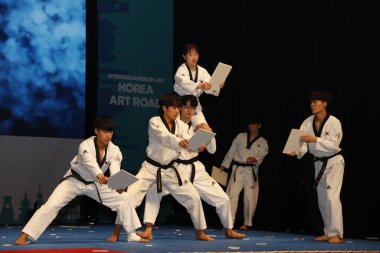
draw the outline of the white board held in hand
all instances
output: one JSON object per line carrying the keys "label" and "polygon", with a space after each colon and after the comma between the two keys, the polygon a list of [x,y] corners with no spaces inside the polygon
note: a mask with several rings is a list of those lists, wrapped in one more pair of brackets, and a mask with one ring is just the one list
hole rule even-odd
{"label": "white board held in hand", "polygon": [[294,152],[299,153],[302,145],[302,143],[300,140],[300,136],[301,136],[307,133],[298,129],[292,129],[290,133],[287,141],[282,153],[287,154]]}
{"label": "white board held in hand", "polygon": [[218,167],[214,166],[212,168],[212,172],[211,177],[217,182],[221,185],[223,186],[227,186],[228,173],[224,171],[221,171]]}
{"label": "white board held in hand", "polygon": [[130,185],[138,180],[138,178],[126,171],[122,169],[121,170],[112,176],[108,179],[108,186],[114,189],[124,189]]}
{"label": "white board held in hand", "polygon": [[198,129],[193,136],[189,139],[188,148],[189,149],[194,151],[198,151],[198,147],[205,144],[209,143],[212,138],[217,134],[203,129]]}
{"label": "white board held in hand", "polygon": [[211,90],[216,90],[217,92],[220,88],[219,84],[224,83],[232,68],[232,66],[230,65],[219,62],[211,77],[210,84],[211,82]]}

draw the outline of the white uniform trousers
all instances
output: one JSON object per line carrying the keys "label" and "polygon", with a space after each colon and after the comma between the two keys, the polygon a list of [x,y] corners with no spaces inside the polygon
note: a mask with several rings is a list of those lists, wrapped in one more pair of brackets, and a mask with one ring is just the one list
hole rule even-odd
{"label": "white uniform trousers", "polygon": [[[238,166],[234,165],[232,169],[232,173],[230,177],[226,192],[230,199],[231,203],[231,210],[233,222],[234,224],[238,206],[238,202],[240,193],[244,188],[244,224],[248,226],[252,226],[252,222],[255,212],[257,204],[258,198],[259,190],[258,167],[254,166],[255,173],[257,177],[257,181],[255,183],[251,166]],[[236,176],[236,182],[235,179],[235,174]]]}
{"label": "white uniform trousers", "polygon": [[[173,169],[161,169],[161,178],[162,188],[168,192],[182,205],[186,208],[188,213],[189,213],[195,229],[206,229],[207,227],[200,197],[197,191],[189,181],[190,180],[185,181],[186,176],[179,171],[182,181],[182,186],[179,186],[177,175]],[[129,196],[133,196],[135,207],[139,206],[149,189],[157,191],[156,184],[155,186],[157,175],[157,167],[150,165],[148,162],[144,161],[142,167],[136,177],[140,179],[128,187],[127,191]],[[116,224],[120,222],[117,217]],[[147,209],[146,205],[144,209]]]}
{"label": "white uniform trousers", "polygon": [[[203,164],[200,169],[196,164],[199,162],[195,162],[196,171],[194,180],[193,184],[202,199],[207,203],[212,206],[214,206],[224,228],[232,229],[233,226],[230,201],[228,196],[220,186],[205,170]],[[158,215],[160,204],[161,198],[169,193],[165,188],[162,193],[157,193],[153,186],[148,192],[146,198],[144,214],[144,223],[148,222],[154,224]],[[182,164],[178,166],[178,171],[184,170],[186,172],[187,180],[189,180],[191,173],[191,165],[184,165]]]}
{"label": "white uniform trousers", "polygon": [[[99,201],[99,199],[95,185],[93,184],[86,185],[73,177],[71,177],[62,181],[55,189],[45,204],[42,205],[35,213],[25,226],[22,231],[28,234],[31,239],[36,241],[57,215],[60,210],[78,195],[85,195]],[[107,206],[117,213],[127,233],[134,232],[137,228],[142,227],[130,197],[125,193],[120,194],[114,190],[110,189],[107,185],[101,185],[96,182],[103,205]]]}
{"label": "white uniform trousers", "polygon": [[[345,162],[341,161],[326,168],[320,181],[317,187],[318,204],[320,211],[324,224],[324,234],[330,237],[338,235],[341,238],[343,238],[343,220],[342,207],[340,199],[340,194],[343,181],[344,167],[344,163]],[[322,165],[322,161],[316,161],[315,164],[315,177],[317,177]]]}
{"label": "white uniform trousers", "polygon": [[146,195],[145,203],[144,216],[143,222],[144,224],[148,223],[155,224],[159,211],[160,207],[160,203],[162,199],[162,197],[171,194],[165,189],[167,188],[163,188],[161,193],[158,193],[156,188],[156,184],[154,184],[149,190]]}

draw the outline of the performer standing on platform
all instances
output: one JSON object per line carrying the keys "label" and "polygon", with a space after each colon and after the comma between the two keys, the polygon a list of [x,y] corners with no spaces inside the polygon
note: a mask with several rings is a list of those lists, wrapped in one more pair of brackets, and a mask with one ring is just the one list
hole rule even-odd
{"label": "performer standing on platform", "polygon": [[[160,116],[155,116],[150,119],[148,128],[149,142],[147,149],[147,157],[136,177],[140,179],[128,187],[127,191],[129,195],[134,197],[134,203],[136,208],[140,205],[149,188],[156,183],[156,191],[161,193],[164,188],[181,204],[186,208],[192,220],[196,232],[194,237],[198,240],[210,241],[214,239],[203,232],[207,228],[200,196],[190,181],[185,180],[186,176],[175,168],[174,163],[181,153],[182,150],[187,148],[189,136],[187,132],[188,126],[177,118],[180,111],[181,103],[177,94],[172,93],[164,95],[160,98],[159,103],[161,110]],[[117,215],[115,228],[112,234],[107,240],[113,242],[119,240],[120,228],[120,222]]]}
{"label": "performer standing on platform", "polygon": [[107,116],[97,116],[94,121],[94,128],[95,135],[83,141],[79,146],[78,153],[70,163],[71,167],[67,172],[64,177],[55,189],[45,204],[38,209],[23,229],[21,234],[16,241],[16,245],[24,245],[28,243],[28,237],[33,240],[36,241],[57,215],[60,209],[61,209],[77,196],[82,195],[88,196],[117,212],[124,227],[128,234],[128,241],[147,241],[134,233],[141,225],[131,198],[125,191],[121,194],[117,191],[108,187],[107,183],[109,179],[104,174],[108,169],[112,176],[120,170],[122,156],[119,147],[111,142],[115,125],[113,119]]}
{"label": "performer standing on platform", "polygon": [[244,224],[239,228],[242,230],[247,230],[249,226],[252,226],[252,222],[257,205],[259,190],[259,181],[258,175],[259,167],[268,153],[268,144],[265,138],[260,135],[261,122],[258,118],[254,118],[249,123],[248,128],[248,132],[239,133],[235,138],[220,167],[222,171],[232,166],[232,173],[227,188],[227,193],[230,198],[233,222],[235,222],[235,220],[240,192],[244,189]]}
{"label": "performer standing on platform", "polygon": [[[207,123],[207,122],[202,111],[202,107],[199,101],[199,97],[204,93],[218,96],[220,92],[220,89],[216,90],[212,90],[210,81],[211,77],[205,68],[198,65],[199,55],[199,51],[197,45],[191,43],[187,43],[184,48],[182,57],[186,61],[180,65],[177,70],[174,77],[175,82],[173,87],[175,92],[180,96],[187,95],[193,95],[197,97],[198,103],[194,117],[192,119],[193,124],[197,125],[201,123]],[[221,83],[218,87],[223,88],[224,84],[225,83]]]}
{"label": "performer standing on platform", "polygon": [[[179,171],[184,171],[188,180],[190,180],[199,193],[202,199],[212,206],[215,207],[225,231],[225,238],[229,239],[236,238],[243,238],[247,236],[244,234],[238,233],[232,230],[233,226],[231,211],[230,201],[228,196],[220,186],[207,172],[203,164],[199,161],[198,154],[207,149],[208,152],[212,154],[216,152],[216,141],[214,137],[207,145],[203,145],[199,147],[198,152],[187,149],[183,149],[179,158],[176,160],[175,165]],[[161,200],[168,192],[159,193],[152,187],[148,192],[146,198],[144,214],[144,223],[146,227],[145,231],[137,234],[144,238],[149,239],[153,239],[152,229],[158,215]],[[180,115],[181,120],[188,125],[188,133],[192,136],[196,130],[191,123],[191,119],[194,114],[198,103],[197,98],[193,95],[185,95],[181,97],[182,109]],[[212,130],[207,124],[203,123],[198,125],[197,129],[201,128],[211,132]]]}
{"label": "performer standing on platform", "polygon": [[340,199],[340,194],[343,181],[344,169],[345,163],[339,146],[342,139],[343,133],[340,121],[335,117],[331,115],[327,112],[327,107],[331,102],[332,97],[329,92],[316,90],[312,92],[309,96],[311,112],[313,114],[303,121],[300,130],[308,133],[299,138],[303,142],[300,153],[292,152],[287,155],[296,156],[300,159],[308,152],[314,156],[315,182],[315,187],[317,191],[319,209],[324,223],[324,235],[315,238],[316,241],[327,241],[330,243],[341,243],[343,236],[343,222],[342,207]]}

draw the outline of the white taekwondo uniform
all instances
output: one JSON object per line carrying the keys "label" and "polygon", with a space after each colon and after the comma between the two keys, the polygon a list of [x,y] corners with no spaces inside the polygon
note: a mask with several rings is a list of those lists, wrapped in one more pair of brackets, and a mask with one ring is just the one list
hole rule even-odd
{"label": "white taekwondo uniform", "polygon": [[[149,138],[149,143],[146,150],[147,154],[147,158],[143,163],[136,177],[140,179],[128,187],[127,192],[134,197],[135,207],[139,206],[147,192],[151,187],[157,192],[159,188],[151,186],[158,182],[161,184],[161,189],[165,189],[181,204],[186,208],[189,213],[195,229],[206,229],[207,227],[203,211],[202,203],[198,192],[186,177],[183,172],[178,171],[174,166],[174,160],[178,158],[182,149],[178,143],[183,139],[188,139],[187,130],[188,126],[177,118],[175,121],[175,134],[171,133],[165,125],[163,117],[159,116],[150,118],[148,130]],[[160,165],[164,165],[173,164],[165,169],[160,169],[162,173],[158,173]],[[161,183],[158,179],[159,174],[161,175]],[[159,164],[153,165],[152,160]],[[118,225],[118,218],[116,222]]]}
{"label": "white taekwondo uniform", "polygon": [[199,98],[203,93],[210,94],[215,96],[219,96],[220,90],[205,90],[196,88],[200,83],[205,82],[209,82],[211,78],[209,74],[206,69],[198,65],[197,66],[197,72],[190,73],[188,68],[184,62],[177,70],[174,77],[175,82],[173,87],[175,92],[180,96],[189,95],[193,95],[197,97],[198,103],[195,114],[192,118],[191,122],[195,125],[202,123],[207,123],[202,111],[202,107],[200,103]]}
{"label": "white taekwondo uniform", "polygon": [[96,176],[100,173],[110,170],[110,175],[114,174],[120,170],[122,156],[119,147],[110,142],[107,147],[105,155],[99,165],[96,157],[98,152],[95,135],[81,142],[78,149],[78,153],[70,163],[71,167],[67,172],[62,180],[57,186],[45,204],[42,205],[35,213],[23,229],[22,231],[28,234],[31,239],[36,241],[57,215],[61,209],[77,196],[81,195],[85,195],[90,197],[117,212],[127,233],[133,232],[142,225],[140,222],[133,203],[127,193],[120,194],[113,189],[109,188],[108,185],[98,183]]}
{"label": "white taekwondo uniform", "polygon": [[[244,225],[252,226],[253,217],[256,209],[259,191],[259,186],[258,173],[259,167],[268,153],[268,144],[265,138],[260,136],[250,143],[249,142],[249,134],[245,132],[243,133],[239,133],[235,138],[221,165],[225,168],[229,168],[232,164],[232,173],[227,188],[227,195],[229,196],[231,203],[231,209],[233,222],[234,224],[238,205],[239,194],[244,187]],[[246,163],[247,157],[253,157],[258,161],[251,165]]]}
{"label": "white taekwondo uniform", "polygon": [[323,164],[323,159],[326,162],[324,171],[317,186],[318,203],[321,215],[324,222],[324,234],[330,237],[338,235],[341,238],[343,238],[343,220],[342,207],[340,199],[340,194],[343,181],[344,169],[345,162],[343,157],[340,153],[341,150],[339,146],[341,142],[343,135],[341,124],[337,118],[328,114],[320,127],[320,131],[318,133],[314,127],[314,114],[305,119],[300,128],[301,131],[305,131],[309,134],[317,136],[317,142],[303,143],[300,153],[297,157],[300,158],[308,151],[315,157],[314,168],[315,166],[315,176],[317,180]]}
{"label": "white taekwondo uniform", "polygon": [[[193,184],[202,199],[212,206],[214,206],[224,228],[232,229],[233,225],[231,213],[231,207],[229,197],[220,186],[207,172],[203,164],[197,159],[198,155],[198,152],[192,151],[187,149],[183,149],[179,158],[175,164],[179,172],[180,171],[184,171],[187,177],[191,182],[193,163],[194,167],[194,173]],[[144,223],[148,222],[154,224],[158,214],[162,197],[168,193],[165,191],[159,195],[153,186],[148,192],[146,198],[144,214]],[[214,154],[216,150],[216,141],[214,137],[206,146],[208,153]],[[190,126],[188,131],[191,137],[194,133],[194,126]],[[191,164],[186,164],[179,162],[181,161],[186,162],[192,159],[196,160]]]}

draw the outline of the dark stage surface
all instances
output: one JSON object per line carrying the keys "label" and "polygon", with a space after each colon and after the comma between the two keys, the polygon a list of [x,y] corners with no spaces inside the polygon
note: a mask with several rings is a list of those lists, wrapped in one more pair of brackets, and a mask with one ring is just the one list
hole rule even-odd
{"label": "dark stage surface", "polygon": [[24,246],[19,246],[14,244],[22,228],[17,226],[11,227],[4,226],[0,227],[0,251],[5,252],[88,252],[128,252],[132,253],[151,252],[253,252],[317,252],[321,251],[326,252],[380,252],[380,242],[377,238],[358,239],[344,238],[344,242],[340,244],[330,244],[326,242],[319,242],[313,241],[313,235],[305,235],[253,230],[246,231],[247,237],[243,239],[224,239],[224,232],[220,229],[213,229],[207,230],[207,234],[217,239],[211,242],[198,241],[194,239],[194,231],[192,227],[182,226],[160,226],[154,230],[154,239],[148,243],[126,242],[126,237],[125,233],[121,233],[121,241],[113,243],[106,242],[105,240],[111,233],[113,229],[113,225],[93,225],[91,226],[50,226],[42,235],[37,242],[33,242]]}

